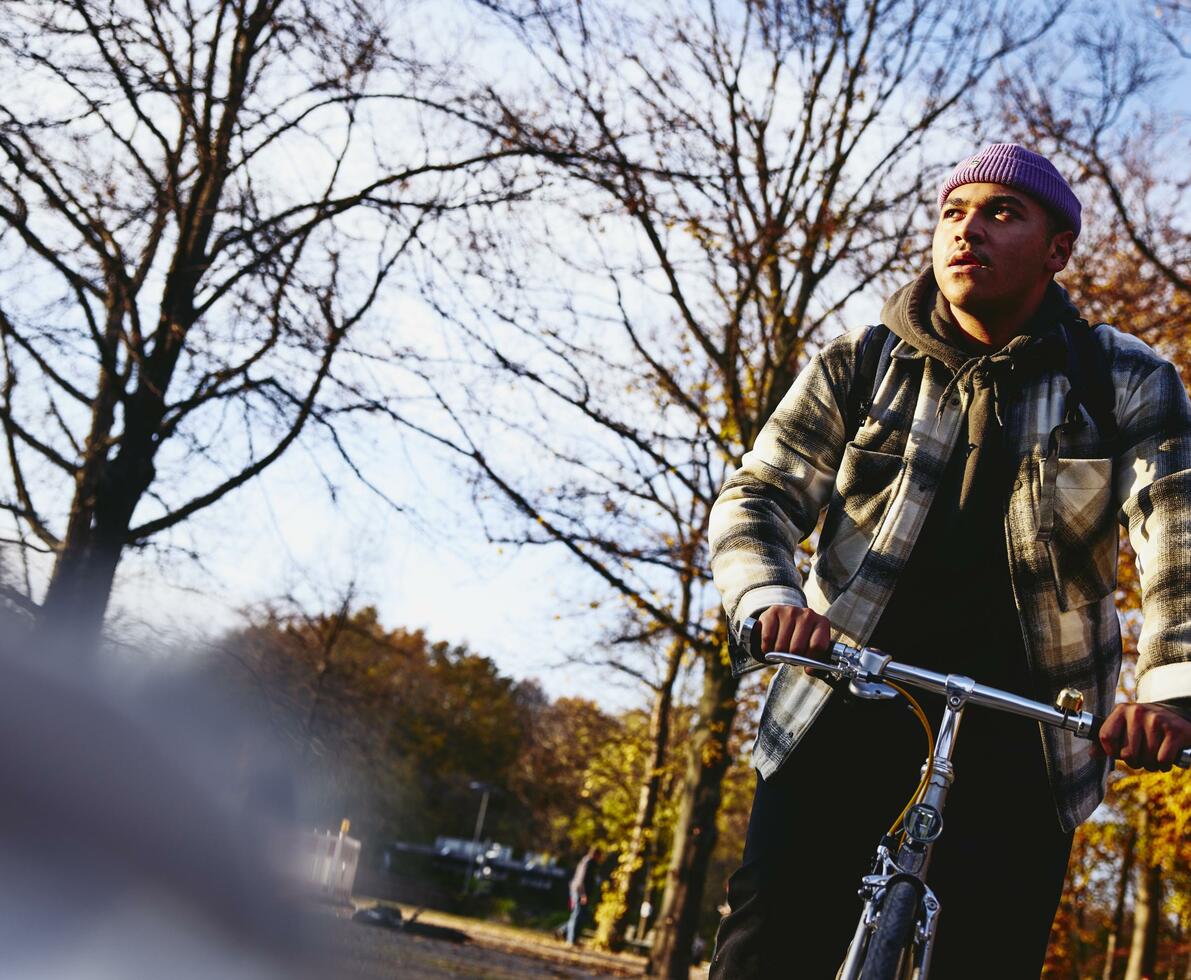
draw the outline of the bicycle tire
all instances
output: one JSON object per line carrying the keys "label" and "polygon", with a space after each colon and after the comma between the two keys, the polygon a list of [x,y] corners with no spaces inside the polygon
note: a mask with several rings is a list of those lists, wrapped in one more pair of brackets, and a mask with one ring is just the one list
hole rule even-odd
{"label": "bicycle tire", "polygon": [[885,897],[877,927],[869,942],[861,974],[861,980],[896,980],[900,976],[912,950],[912,938],[920,892],[909,880],[893,881]]}

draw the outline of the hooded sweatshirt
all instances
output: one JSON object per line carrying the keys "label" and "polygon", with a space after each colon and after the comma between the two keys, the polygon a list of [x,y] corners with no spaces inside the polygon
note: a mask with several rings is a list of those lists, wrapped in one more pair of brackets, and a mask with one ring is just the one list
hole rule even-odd
{"label": "hooded sweatshirt", "polygon": [[939,483],[933,505],[893,595],[870,641],[877,647],[900,652],[922,667],[974,675],[984,682],[1025,695],[1034,696],[1010,578],[1004,524],[1006,499],[1017,461],[1006,458],[1002,419],[1021,379],[1063,363],[1065,348],[1057,323],[1074,312],[1061,289],[1052,284],[1031,321],[1000,350],[989,351],[963,333],[953,319],[929,269],[922,276],[890,297],[883,310],[883,321],[895,335],[946,367],[960,385],[971,384],[965,439],[960,439]]}
{"label": "hooded sweatshirt", "polygon": [[1057,327],[1061,320],[1079,316],[1060,287],[1051,283],[1037,311],[1018,334],[999,350],[990,350],[961,331],[937,287],[932,270],[893,294],[882,309],[883,321],[894,334],[945,367],[963,383],[965,378],[973,385],[967,417],[967,437],[957,447],[952,476],[961,481],[957,492],[947,500],[952,524],[976,513],[1003,507],[1008,480],[1013,477],[1014,461],[1005,458],[1002,427],[1003,409],[1013,397],[1021,380],[1050,368],[1063,366],[1066,354],[1065,342]]}

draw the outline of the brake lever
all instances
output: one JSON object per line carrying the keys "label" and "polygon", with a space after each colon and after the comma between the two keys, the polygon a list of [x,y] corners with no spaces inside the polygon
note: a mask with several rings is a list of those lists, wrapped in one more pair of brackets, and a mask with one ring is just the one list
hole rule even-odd
{"label": "brake lever", "polygon": [[787,652],[772,652],[760,655],[760,634],[756,627],[757,621],[751,617],[742,624],[740,641],[749,643],[749,652],[755,659],[767,664],[801,666],[814,676],[834,685],[843,680],[848,680],[848,692],[855,697],[866,700],[890,700],[899,696],[895,689],[879,680],[890,657],[878,651],[865,648],[857,650],[841,643],[833,644],[831,650],[834,663]]}

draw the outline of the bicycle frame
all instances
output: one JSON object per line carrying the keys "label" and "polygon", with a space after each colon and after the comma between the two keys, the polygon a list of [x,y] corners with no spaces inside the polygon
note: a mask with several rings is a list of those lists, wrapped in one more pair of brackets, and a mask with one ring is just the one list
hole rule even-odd
{"label": "bicycle frame", "polygon": [[[918,980],[927,978],[941,905],[925,881],[934,845],[943,831],[942,813],[954,775],[952,760],[964,711],[970,703],[1008,712],[1059,728],[1091,740],[1097,737],[1102,719],[1082,709],[1083,697],[1078,691],[1063,690],[1054,707],[979,683],[964,675],[945,675],[899,663],[879,651],[836,643],[830,648],[830,662],[777,651],[764,655],[765,662],[812,668],[848,682],[849,691],[860,699],[881,700],[900,696],[885,680],[941,694],[945,697],[944,715],[935,740],[933,757],[927,761],[931,773],[921,800],[907,812],[901,826],[906,836],[899,847],[895,838],[883,838],[877,849],[873,872],[862,879],[860,891],[864,904],[848,953],[836,980],[858,980],[888,886],[895,877],[916,879],[921,890],[920,911],[915,927],[911,976]],[[756,619],[748,619],[741,628],[740,643],[748,649],[754,649]],[[1183,750],[1176,764],[1191,768],[1191,747]]]}

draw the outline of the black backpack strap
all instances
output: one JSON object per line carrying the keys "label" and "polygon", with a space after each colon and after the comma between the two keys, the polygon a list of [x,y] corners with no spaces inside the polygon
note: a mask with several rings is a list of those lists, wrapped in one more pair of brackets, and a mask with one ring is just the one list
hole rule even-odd
{"label": "black backpack strap", "polygon": [[847,409],[845,419],[847,427],[845,442],[851,442],[867,417],[877,389],[887,370],[892,349],[897,337],[883,324],[877,324],[869,327],[860,344],[857,355],[857,367],[849,388]]}
{"label": "black backpack strap", "polygon": [[1115,415],[1115,389],[1107,356],[1095,338],[1093,331],[1087,321],[1081,318],[1073,318],[1062,323],[1067,345],[1067,375],[1074,403],[1085,409],[1114,455],[1119,438],[1119,430]]}

